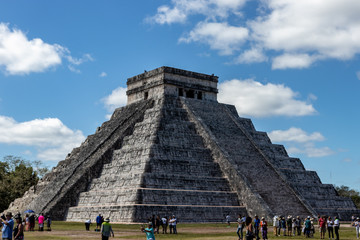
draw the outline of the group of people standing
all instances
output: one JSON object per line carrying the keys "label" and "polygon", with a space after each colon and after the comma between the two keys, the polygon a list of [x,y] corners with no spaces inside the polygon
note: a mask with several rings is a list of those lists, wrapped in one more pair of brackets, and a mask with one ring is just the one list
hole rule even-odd
{"label": "group of people standing", "polygon": [[[273,226],[274,236],[299,236],[303,234],[307,238],[313,237],[315,232],[314,219],[309,216],[303,220],[298,216],[294,219],[292,216],[288,216],[286,220],[284,216],[275,216],[273,219]],[[260,240],[260,234],[264,240],[268,239],[268,224],[264,216],[260,219],[256,214],[253,220],[250,216],[244,217],[239,214],[237,221],[238,224],[237,233],[239,240],[250,240],[255,239]],[[328,236],[330,240],[339,240],[339,234],[340,222],[338,217],[333,218],[325,216],[319,216],[317,220],[320,234],[320,239],[325,239],[326,231],[328,231]],[[359,239],[360,220],[357,217],[353,224],[357,229],[357,238]]]}
{"label": "group of people standing", "polygon": [[[11,212],[7,212],[6,214],[0,217],[0,223],[2,227],[2,239],[16,240],[20,240],[24,239],[24,232],[27,231],[34,231],[36,218],[35,214],[28,215],[28,214],[23,218],[22,218],[20,213],[16,214],[13,218],[13,216]],[[41,213],[37,218],[39,226],[39,231],[43,231],[44,230],[44,226],[45,218]],[[47,222],[47,230],[51,232],[51,218],[48,216],[46,220]]]}
{"label": "group of people standing", "polygon": [[173,215],[169,217],[165,216],[161,218],[158,214],[155,218],[155,215],[151,215],[153,216],[149,217],[148,221],[152,223],[152,225],[154,228],[154,233],[155,233],[159,234],[160,230],[160,227],[162,227],[162,232],[163,234],[167,234],[168,233],[167,230],[169,226],[169,233],[172,234],[177,234],[177,222],[178,222],[177,218]]}

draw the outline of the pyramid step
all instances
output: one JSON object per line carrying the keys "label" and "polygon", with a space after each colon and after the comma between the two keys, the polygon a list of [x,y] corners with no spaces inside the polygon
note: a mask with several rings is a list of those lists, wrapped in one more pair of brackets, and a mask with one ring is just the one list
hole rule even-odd
{"label": "pyramid step", "polygon": [[239,203],[235,192],[216,191],[183,190],[167,189],[154,189],[135,188],[131,189],[122,189],[104,190],[84,192],[80,194],[77,206],[87,206],[103,204],[107,205],[122,204],[120,205],[129,204],[153,204],[176,205],[203,205],[226,206],[238,206]]}

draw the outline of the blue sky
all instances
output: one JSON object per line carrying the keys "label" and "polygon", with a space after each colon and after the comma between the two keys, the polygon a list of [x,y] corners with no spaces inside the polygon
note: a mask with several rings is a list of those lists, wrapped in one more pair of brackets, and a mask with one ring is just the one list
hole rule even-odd
{"label": "blue sky", "polygon": [[32,160],[41,160],[48,166],[53,166],[104,122],[116,107],[126,104],[125,90],[127,78],[161,66],[169,66],[219,76],[219,101],[235,105],[241,116],[251,118],[257,130],[267,132],[274,143],[284,144],[290,156],[299,157],[307,169],[316,171],[324,183],[348,186],[360,191],[359,105],[360,73],[359,55],[360,51],[360,6],[359,0],[304,0],[300,1],[284,0],[257,1],[235,0],[196,0],[88,1],[1,1],[0,6],[0,158],[10,154]]}

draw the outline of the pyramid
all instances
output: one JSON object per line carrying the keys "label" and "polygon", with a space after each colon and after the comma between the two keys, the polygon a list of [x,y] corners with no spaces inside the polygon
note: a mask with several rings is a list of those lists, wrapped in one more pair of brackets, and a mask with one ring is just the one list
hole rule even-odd
{"label": "pyramid", "polygon": [[332,185],[322,183],[316,172],[306,170],[299,159],[290,157],[282,145],[272,144],[267,134],[256,130],[250,119],[239,117],[234,106],[217,102],[217,76],[202,74],[169,67],[161,67],[127,79],[128,106],[116,109],[110,120],[104,123],[77,148],[76,148],[35,186],[31,187],[22,198],[15,200],[7,210],[15,212],[30,209],[52,215],[53,219],[72,221],[84,221],[89,218],[94,219],[100,212],[106,217],[110,217],[112,222],[141,222],[147,220],[153,214],[164,216],[175,215],[183,222],[220,222],[229,214],[234,219],[239,214],[271,218],[275,215],[289,215],[310,216],[324,215],[339,216],[343,219],[347,219],[355,213],[360,213],[350,198],[340,197]]}

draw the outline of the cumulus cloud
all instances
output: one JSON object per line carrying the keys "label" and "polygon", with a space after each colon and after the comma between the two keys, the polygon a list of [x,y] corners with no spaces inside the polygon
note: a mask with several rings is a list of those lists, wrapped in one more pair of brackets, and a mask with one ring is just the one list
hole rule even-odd
{"label": "cumulus cloud", "polygon": [[245,51],[239,56],[235,62],[238,63],[246,63],[248,64],[253,63],[257,63],[264,62],[268,60],[267,56],[265,55],[262,49],[257,48],[253,48]]}
{"label": "cumulus cloud", "polygon": [[194,42],[200,42],[205,43],[209,45],[211,49],[218,50],[221,55],[229,55],[238,50],[242,43],[244,43],[248,36],[248,29],[241,27],[229,26],[228,23],[204,22],[200,22],[188,35],[188,36],[180,38],[178,42],[187,42],[185,43]]}
{"label": "cumulus cloud", "polygon": [[284,143],[289,146],[287,146],[287,150],[290,155],[295,154],[304,154],[309,157],[322,157],[334,154],[334,151],[327,147],[316,147],[314,142],[324,141],[325,137],[319,132],[308,133],[300,128],[292,127],[287,130],[277,130],[271,131],[268,135],[273,142],[280,143]]}
{"label": "cumulus cloud", "polygon": [[158,8],[155,16],[147,18],[146,21],[161,24],[183,23],[187,20],[189,16],[199,14],[204,15],[208,19],[213,19],[217,17],[223,18],[227,17],[230,13],[234,13],[238,14],[239,9],[243,6],[246,0],[172,0],[172,7],[167,5],[163,5]]}
{"label": "cumulus cloud", "polygon": [[38,153],[37,157],[41,160],[48,161],[57,161],[65,159],[66,154],[70,152],[75,147],[79,146],[81,142],[83,142],[85,138],[80,130],[73,131],[63,124],[59,119],[55,118],[37,119],[24,122],[17,122],[12,117],[0,116],[0,143],[22,145],[35,147],[38,149]]}
{"label": "cumulus cloud", "polygon": [[108,119],[112,116],[111,115],[116,108],[126,105],[127,101],[127,97],[126,93],[127,89],[122,87],[117,87],[119,88],[114,89],[111,94],[103,98],[102,101],[103,102],[105,107],[110,113],[111,114],[106,115],[107,120]]}
{"label": "cumulus cloud", "polygon": [[219,89],[218,100],[221,102],[227,103],[235,105],[240,115],[245,115],[255,117],[282,116],[302,116],[315,114],[316,112],[315,108],[311,104],[297,99],[299,94],[295,92],[291,89],[281,84],[275,84],[269,83],[265,85],[252,79],[243,80],[233,79],[235,80],[226,81],[219,84]]}
{"label": "cumulus cloud", "polygon": [[62,64],[62,60],[65,58],[69,63],[69,69],[76,72],[79,71],[74,67],[86,61],[93,60],[89,54],[85,54],[82,58],[77,59],[71,56],[69,49],[57,44],[51,44],[44,42],[41,38],[28,39],[25,33],[18,29],[10,29],[8,24],[0,23],[0,67],[4,70],[6,74],[15,75],[22,75],[34,72],[42,72]]}
{"label": "cumulus cloud", "polygon": [[[152,17],[152,21],[161,24],[169,24],[186,21],[190,15],[198,15],[203,16],[194,25],[192,30],[188,31],[188,36],[180,40],[187,43],[198,42],[209,45],[211,49],[219,50],[220,54],[237,55],[235,63],[251,63],[262,62],[269,58],[272,62],[272,69],[307,68],[319,61],[328,59],[347,60],[351,59],[360,52],[360,0],[346,0],[342,1],[334,0],[303,0],[299,1],[287,0],[279,0],[259,1],[260,6],[256,16],[252,18],[244,19],[245,14],[241,14],[245,1],[224,1],[224,6],[220,7],[220,1],[173,0],[171,6],[159,8],[157,14]],[[242,32],[240,40],[234,40],[232,32]],[[231,30],[223,36],[219,29]],[[254,45],[263,50],[252,49]],[[220,41],[224,42],[225,47],[221,47]],[[251,48],[243,50],[244,46]]]}
{"label": "cumulus cloud", "polygon": [[290,142],[298,142],[303,143],[301,142],[316,141],[321,141],[325,140],[324,136],[320,133],[319,132],[315,132],[310,134],[307,133],[303,130],[299,128],[293,127],[289,128],[291,129],[285,130],[275,130],[269,133],[269,136],[273,141],[278,142],[285,142],[283,141]]}

